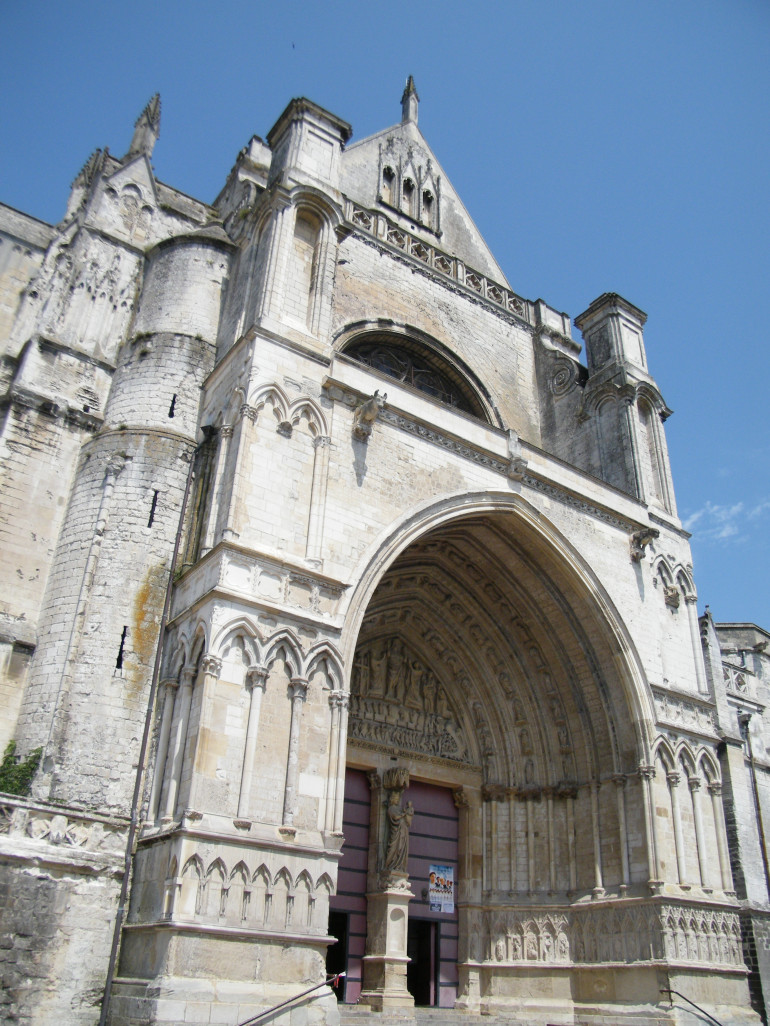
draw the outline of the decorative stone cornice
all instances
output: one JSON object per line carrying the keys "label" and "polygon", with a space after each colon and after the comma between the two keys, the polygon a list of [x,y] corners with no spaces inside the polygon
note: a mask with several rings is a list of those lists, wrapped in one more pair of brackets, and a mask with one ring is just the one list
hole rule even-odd
{"label": "decorative stone cornice", "polygon": [[367,241],[371,240],[378,248],[403,258],[438,280],[460,287],[458,291],[470,296],[474,299],[532,325],[532,305],[505,287],[494,282],[485,275],[466,266],[462,261],[430,244],[391,221],[382,214],[359,206],[348,200],[346,204],[346,218],[351,232]]}

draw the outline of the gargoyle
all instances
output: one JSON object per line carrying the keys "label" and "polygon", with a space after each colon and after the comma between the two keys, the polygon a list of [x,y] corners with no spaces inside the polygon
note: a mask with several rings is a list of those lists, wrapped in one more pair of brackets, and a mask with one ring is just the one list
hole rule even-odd
{"label": "gargoyle", "polygon": [[367,442],[372,432],[373,425],[385,403],[388,394],[381,395],[376,390],[374,394],[355,409],[353,423],[353,434],[356,439]]}

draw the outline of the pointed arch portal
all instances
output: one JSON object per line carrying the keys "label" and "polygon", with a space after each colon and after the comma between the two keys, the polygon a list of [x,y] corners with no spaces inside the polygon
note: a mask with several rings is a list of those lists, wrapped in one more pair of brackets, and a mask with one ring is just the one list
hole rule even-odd
{"label": "pointed arch portal", "polygon": [[[649,896],[655,863],[646,782],[638,770],[650,762],[651,700],[624,629],[596,578],[568,542],[519,498],[486,496],[438,506],[413,517],[377,554],[361,587],[350,684],[347,758],[349,770],[344,833],[358,838],[343,858],[334,911],[345,912],[348,888],[360,890],[364,874],[367,878],[366,930],[348,930],[349,972],[346,1000],[377,1002],[387,974],[376,962],[370,938],[388,933],[381,919],[393,914],[390,901],[373,900],[372,893],[389,888],[382,873],[387,838],[388,773],[398,766],[409,773],[403,803],[415,796],[414,846],[424,855],[428,833],[434,828],[437,862],[447,840],[457,842],[453,913],[460,933],[453,933],[449,915],[432,910],[427,884],[430,861],[423,858],[425,879],[411,879],[415,858],[410,856],[409,944],[435,976],[435,987],[420,993],[404,978],[419,1003],[472,1005],[494,990],[491,973],[538,963],[544,971],[563,971],[575,960],[571,910],[598,897]],[[437,818],[443,791],[455,800],[454,838],[449,837],[451,815]],[[364,771],[370,788],[366,841],[361,840]],[[361,963],[364,932],[370,939],[367,958]],[[454,991],[446,964],[455,959]],[[427,922],[435,922],[437,933],[429,936]]]}

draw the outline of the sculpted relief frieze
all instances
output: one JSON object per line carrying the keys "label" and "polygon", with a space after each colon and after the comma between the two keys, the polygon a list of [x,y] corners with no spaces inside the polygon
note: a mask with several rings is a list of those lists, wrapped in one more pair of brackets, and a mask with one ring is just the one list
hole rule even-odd
{"label": "sculpted relief frieze", "polygon": [[653,686],[656,713],[660,721],[672,724],[680,728],[694,731],[698,733],[714,734],[716,730],[715,711],[707,702],[695,697],[686,697],[679,694],[675,694],[665,689]]}
{"label": "sculpted relief frieze", "polygon": [[743,965],[739,919],[737,913],[723,909],[641,904],[636,906],[572,910],[565,914],[543,909],[489,911],[483,914],[472,913],[468,953],[469,960],[509,964],[522,961],[552,963],[570,962],[581,964],[626,963],[666,960],[726,967]]}
{"label": "sculpted relief frieze", "polygon": [[466,763],[472,761],[460,726],[447,698],[446,691],[434,673],[397,636],[383,641],[373,642],[360,647],[356,654],[351,684],[349,735],[351,740],[385,746],[396,750],[443,758]]}

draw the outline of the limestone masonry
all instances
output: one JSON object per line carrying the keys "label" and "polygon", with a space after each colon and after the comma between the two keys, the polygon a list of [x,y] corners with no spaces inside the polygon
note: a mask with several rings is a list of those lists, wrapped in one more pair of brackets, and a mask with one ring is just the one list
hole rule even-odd
{"label": "limestone masonry", "polygon": [[418,127],[418,94],[409,78],[399,124],[356,142],[347,123],[307,99],[293,99],[266,137],[249,140],[212,205],[159,182],[150,161],[161,123],[157,95],[140,115],[126,156],[96,149],[74,181],[64,219],[56,227],[0,206],[1,506],[0,678],[2,746],[15,741],[19,768],[38,766],[27,794],[0,793],[0,947],[2,1022],[39,1026],[240,1023],[320,983],[282,1014],[294,1026],[336,1026],[347,1004],[381,1013],[430,1005],[524,1023],[649,1026],[703,1022],[692,1001],[727,1026],[759,1023],[770,1000],[770,878],[763,823],[770,820],[770,633],[751,624],[718,623],[698,613],[689,542],[677,514],[663,426],[670,412],[646,363],[643,312],[618,294],[604,293],[574,319],[584,343],[572,337],[570,316],[513,291]]}

